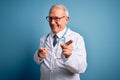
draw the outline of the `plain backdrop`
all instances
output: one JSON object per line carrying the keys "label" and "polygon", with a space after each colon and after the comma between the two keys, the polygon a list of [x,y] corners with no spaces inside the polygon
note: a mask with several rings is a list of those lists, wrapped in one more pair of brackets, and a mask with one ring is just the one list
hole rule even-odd
{"label": "plain backdrop", "polygon": [[39,40],[41,36],[50,32],[50,29],[48,23],[45,18],[48,14],[49,9],[53,4],[60,3],[64,5],[68,8],[70,15],[70,20],[67,26],[68,26],[75,31],[79,33],[84,37],[87,53],[87,57],[88,67],[85,73],[81,75],[81,80],[120,80],[120,57],[119,59],[120,53],[120,1],[118,0],[0,0],[0,80],[39,80],[40,76],[39,64],[38,66],[33,60],[33,56],[36,50],[38,49],[39,45]]}

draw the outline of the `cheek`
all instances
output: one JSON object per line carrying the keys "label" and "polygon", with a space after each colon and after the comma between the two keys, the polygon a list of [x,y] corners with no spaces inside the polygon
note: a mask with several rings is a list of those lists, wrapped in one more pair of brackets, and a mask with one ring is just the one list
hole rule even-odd
{"label": "cheek", "polygon": [[67,25],[66,24],[65,22],[64,22],[60,22],[62,23],[59,23],[61,28],[62,28]]}

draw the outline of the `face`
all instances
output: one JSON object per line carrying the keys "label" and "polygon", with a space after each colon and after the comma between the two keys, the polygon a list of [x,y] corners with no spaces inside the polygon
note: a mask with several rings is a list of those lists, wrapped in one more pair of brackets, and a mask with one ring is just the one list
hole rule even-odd
{"label": "face", "polygon": [[67,17],[66,18],[65,13],[62,8],[59,8],[55,7],[53,8],[52,8],[49,14],[49,23],[51,30],[54,34],[56,34],[61,31],[65,28],[67,23],[69,19],[69,17]]}

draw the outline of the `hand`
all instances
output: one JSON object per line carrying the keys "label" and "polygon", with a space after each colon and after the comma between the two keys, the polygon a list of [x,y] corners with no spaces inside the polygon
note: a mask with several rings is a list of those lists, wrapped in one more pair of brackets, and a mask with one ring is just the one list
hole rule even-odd
{"label": "hand", "polygon": [[72,43],[74,41],[71,40],[66,43],[64,44],[61,44],[61,47],[64,55],[67,59],[72,53],[73,48]]}
{"label": "hand", "polygon": [[40,48],[38,51],[38,56],[41,58],[45,58],[47,55],[47,48]]}

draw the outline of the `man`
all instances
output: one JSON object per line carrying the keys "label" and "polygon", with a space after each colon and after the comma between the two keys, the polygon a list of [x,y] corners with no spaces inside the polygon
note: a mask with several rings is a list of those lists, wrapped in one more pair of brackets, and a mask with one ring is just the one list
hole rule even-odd
{"label": "man", "polygon": [[68,11],[65,6],[64,6],[60,4],[56,4],[51,7],[49,12],[49,16],[46,17],[47,21],[48,20],[51,30],[51,32],[45,36],[43,36],[40,40],[40,47],[36,52],[34,55],[34,58],[35,62],[41,65],[40,69],[41,73],[41,80],[80,80],[79,74],[85,72],[87,66],[86,57],[86,53],[84,41],[82,36],[77,33],[73,31],[69,28],[66,26],[69,20],[69,16]]}

